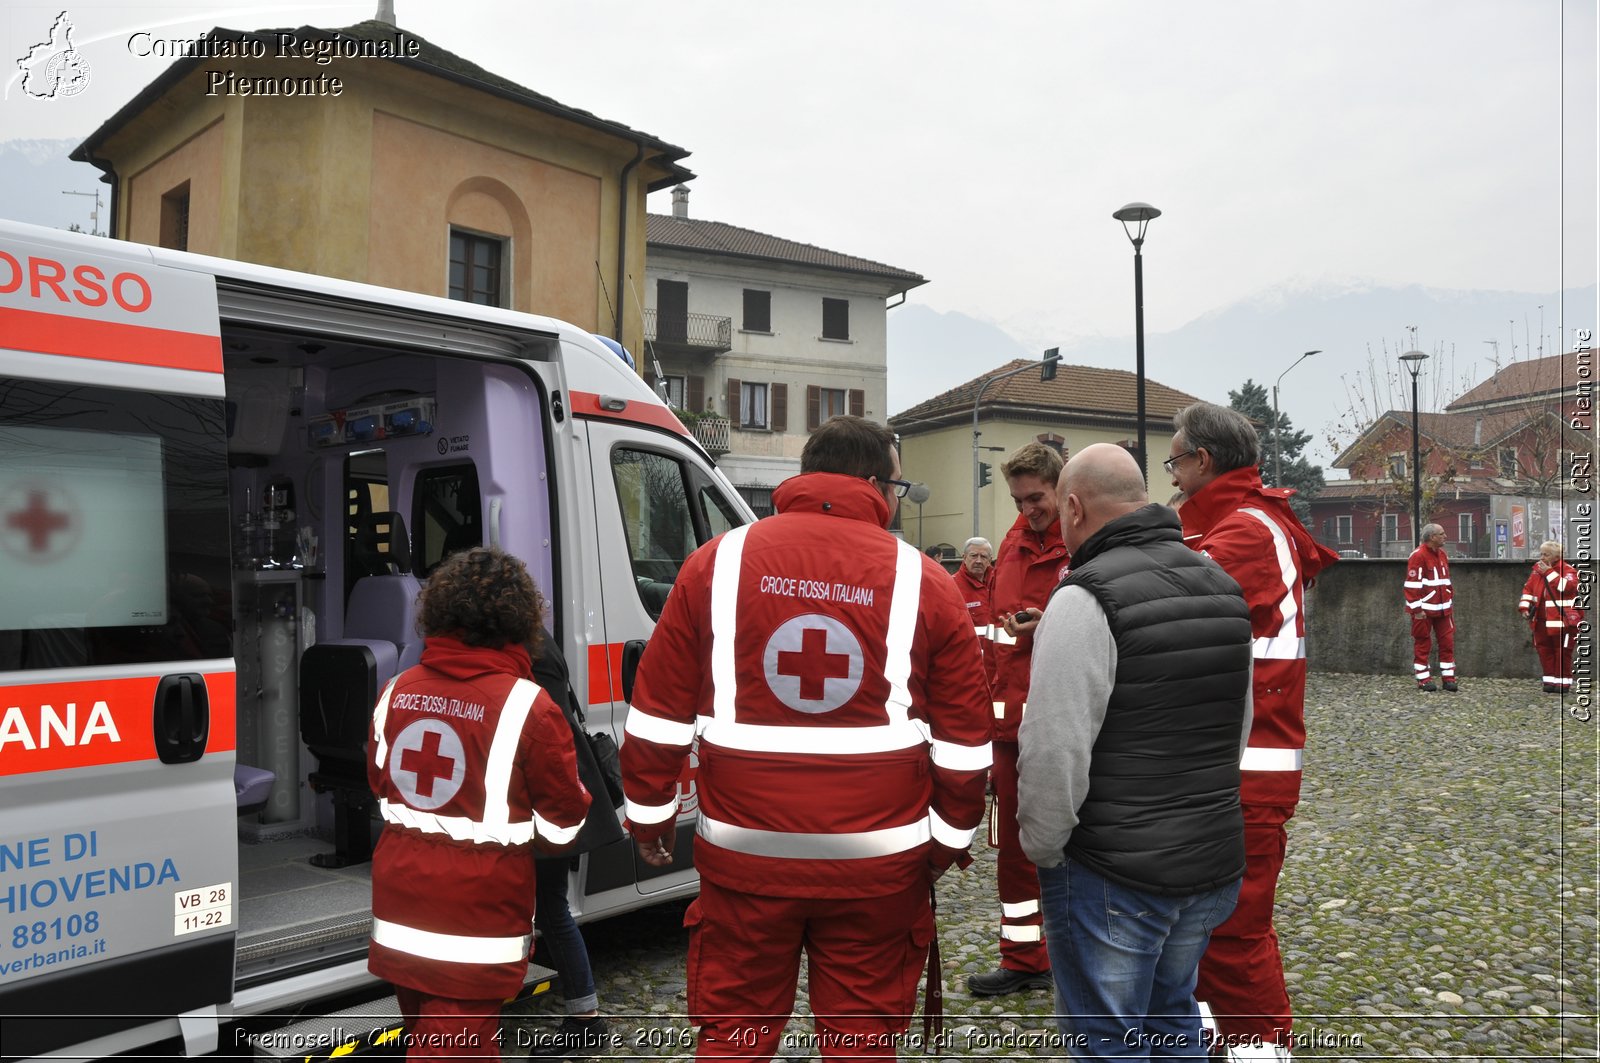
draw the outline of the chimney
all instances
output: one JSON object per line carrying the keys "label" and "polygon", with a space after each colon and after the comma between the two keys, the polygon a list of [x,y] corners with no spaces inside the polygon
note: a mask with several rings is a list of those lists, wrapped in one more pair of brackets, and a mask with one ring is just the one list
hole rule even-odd
{"label": "chimney", "polygon": [[375,17],[375,21],[385,24],[393,28],[397,26],[393,0],[380,0]]}
{"label": "chimney", "polygon": [[689,220],[688,206],[689,190],[681,184],[673,189],[672,196],[672,213],[675,220]]}

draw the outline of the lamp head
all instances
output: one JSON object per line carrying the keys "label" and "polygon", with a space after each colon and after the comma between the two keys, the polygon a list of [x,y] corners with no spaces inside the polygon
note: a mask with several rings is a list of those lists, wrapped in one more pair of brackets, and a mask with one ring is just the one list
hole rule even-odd
{"label": "lamp head", "polygon": [[[1113,219],[1122,222],[1125,231],[1136,248],[1141,245],[1149,221],[1161,215],[1161,211],[1149,204],[1141,202],[1131,202],[1113,213]],[[1136,224],[1136,232],[1129,229],[1129,222]]]}
{"label": "lamp head", "polygon": [[1410,374],[1414,378],[1419,374],[1422,362],[1428,359],[1429,355],[1420,351],[1414,350],[1399,356],[1399,360],[1406,364],[1406,368]]}

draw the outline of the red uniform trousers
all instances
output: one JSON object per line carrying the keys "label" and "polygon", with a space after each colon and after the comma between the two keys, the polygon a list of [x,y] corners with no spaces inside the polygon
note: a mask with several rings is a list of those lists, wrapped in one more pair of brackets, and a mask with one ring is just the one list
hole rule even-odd
{"label": "red uniform trousers", "polygon": [[927,881],[881,896],[856,898],[764,896],[726,889],[702,878],[700,894],[686,912],[685,925],[689,930],[687,991],[690,1020],[700,1028],[696,1059],[771,1060],[793,1009],[802,949],[808,958],[809,995],[822,1059],[896,1059],[895,1035],[908,1030],[935,927]]}
{"label": "red uniform trousers", "polygon": [[412,1061],[430,1061],[465,1058],[484,1059],[500,1059],[500,1028],[502,999],[464,1000],[430,995],[402,985],[394,986],[403,1021],[406,1041],[406,1059]]}
{"label": "red uniform trousers", "polygon": [[1572,651],[1574,632],[1570,627],[1559,631],[1551,631],[1547,634],[1537,629],[1533,636],[1533,642],[1541,663],[1544,683],[1567,689],[1571,689],[1573,678],[1573,655]]}
{"label": "red uniform trousers", "polygon": [[1243,805],[1247,867],[1233,914],[1213,932],[1201,962],[1194,997],[1209,1004],[1218,1032],[1228,1044],[1261,1042],[1289,1045],[1292,1019],[1276,932],[1272,923],[1276,887],[1286,851],[1286,822],[1294,815],[1294,807]]}
{"label": "red uniform trousers", "polygon": [[1050,971],[1049,955],[1042,936],[1043,923],[1037,869],[1022,851],[1016,814],[1018,797],[1018,744],[1014,741],[995,740],[992,744],[993,763],[991,773],[996,798],[991,833],[998,849],[997,870],[998,893],[1002,908],[1000,952],[1002,969],[1039,973]]}
{"label": "red uniform trousers", "polygon": [[1454,679],[1456,675],[1454,651],[1454,625],[1453,611],[1441,613],[1413,613],[1411,621],[1411,630],[1414,643],[1414,663],[1416,680],[1421,683],[1432,679],[1429,660],[1432,641],[1437,640],[1440,671],[1442,679]]}

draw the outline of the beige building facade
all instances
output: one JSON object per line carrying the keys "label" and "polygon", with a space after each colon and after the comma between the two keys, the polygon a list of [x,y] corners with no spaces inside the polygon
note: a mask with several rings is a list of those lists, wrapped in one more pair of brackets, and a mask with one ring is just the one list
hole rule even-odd
{"label": "beige building facade", "polygon": [[[1136,450],[1136,376],[1130,372],[1079,366],[1059,366],[1055,380],[1045,381],[1027,360],[1018,359],[891,417],[888,423],[901,437],[902,477],[928,485],[930,497],[920,506],[903,502],[900,517],[904,537],[924,550],[937,545],[956,552],[975,530],[997,547],[1018,516],[1000,469],[1008,455],[1027,443],[1037,441],[1059,447],[1067,456],[1095,443],[1110,443]],[[1169,454],[1175,413],[1199,399],[1148,379],[1146,385],[1148,476],[1151,500],[1165,503],[1173,491],[1160,463]],[[976,520],[973,506],[975,474],[973,421],[974,401],[987,379],[1012,370],[1024,370],[981,391],[977,461],[989,466],[990,483],[978,488]]]}
{"label": "beige building facade", "polygon": [[[621,296],[630,278],[644,274],[646,194],[694,177],[681,164],[687,150],[541,96],[393,26],[373,20],[340,30],[212,31],[198,51],[236,53],[228,58],[181,57],[75,150],[73,158],[99,166],[112,186],[113,237],[436,295],[448,295],[561,318],[639,348],[642,338],[641,305]],[[303,43],[330,42],[341,52],[324,65],[276,56],[283,31]],[[324,88],[305,92],[308,75]]]}

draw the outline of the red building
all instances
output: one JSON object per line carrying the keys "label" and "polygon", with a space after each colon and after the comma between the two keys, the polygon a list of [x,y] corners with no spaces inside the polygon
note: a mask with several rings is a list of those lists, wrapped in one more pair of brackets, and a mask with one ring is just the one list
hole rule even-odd
{"label": "red building", "polygon": [[[1526,558],[1536,555],[1539,543],[1549,538],[1566,543],[1574,505],[1593,498],[1593,350],[1513,363],[1446,406],[1444,412],[1419,414],[1422,522],[1442,525],[1452,554],[1457,556]],[[1331,482],[1310,504],[1310,529],[1321,542],[1348,555],[1405,556],[1413,549],[1411,411],[1390,409],[1375,421],[1333,461],[1333,467],[1348,470],[1349,480]]]}

